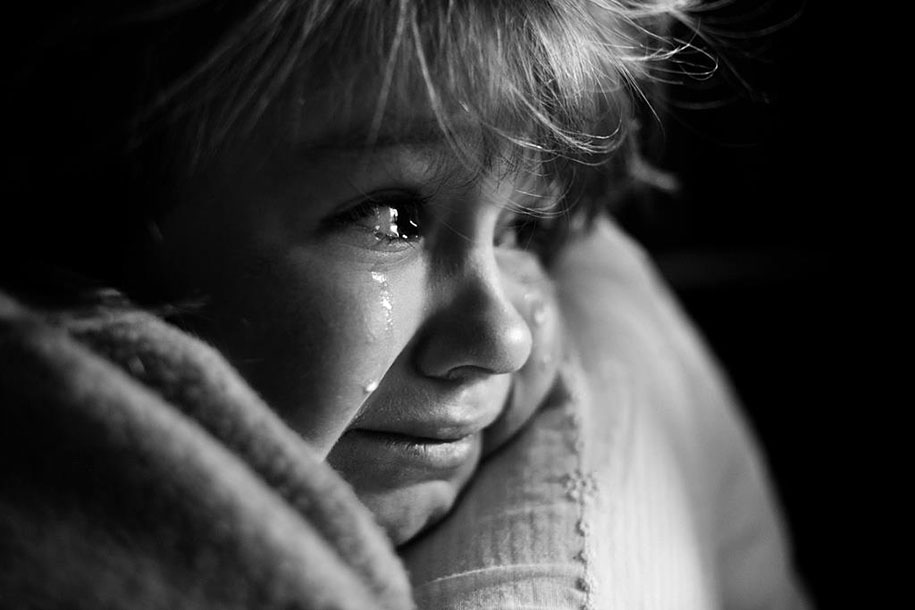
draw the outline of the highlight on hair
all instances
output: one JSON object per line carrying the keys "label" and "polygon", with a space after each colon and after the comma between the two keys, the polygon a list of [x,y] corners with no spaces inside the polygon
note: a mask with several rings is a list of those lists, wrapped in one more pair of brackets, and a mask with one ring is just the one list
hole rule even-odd
{"label": "highlight on hair", "polygon": [[[163,126],[180,126],[192,148],[191,162],[198,161],[234,137],[249,132],[272,106],[296,100],[308,104],[308,95],[325,87],[341,90],[340,99],[375,99],[368,139],[378,132],[390,109],[416,107],[419,94],[446,136],[459,148],[452,124],[456,117],[479,126],[485,142],[510,144],[509,150],[534,152],[541,158],[595,159],[625,143],[632,116],[632,98],[648,99],[644,87],[663,80],[670,67],[698,76],[714,67],[672,64],[688,42],[671,40],[665,33],[670,19],[686,20],[691,0],[443,0],[263,0],[249,5],[197,61],[153,93],[137,118],[140,135]],[[187,17],[186,1],[152,13],[133,15],[136,20]],[[191,2],[196,14],[206,5],[226,2]]]}
{"label": "highlight on hair", "polygon": [[[156,216],[172,205],[182,181],[268,120],[282,120],[291,135],[316,95],[329,91],[341,101],[340,112],[356,104],[364,104],[366,143],[417,108],[430,115],[464,161],[482,168],[496,161],[560,177],[563,188],[571,184],[606,202],[609,191],[625,192],[627,182],[666,184],[640,160],[636,115],[654,100],[653,90],[672,80],[703,78],[716,69],[714,58],[670,35],[670,23],[690,24],[691,14],[703,8],[697,0],[125,0],[88,0],[62,8],[55,21],[34,8],[33,20],[44,32],[22,46],[20,81],[28,94],[13,98],[9,115],[25,117],[14,126],[10,142],[20,153],[7,188],[28,207],[37,236],[35,255],[50,259],[93,258],[81,268],[110,268],[113,253],[129,249]],[[457,134],[468,123],[476,129],[471,146]],[[70,205],[74,199],[92,200],[91,206]],[[44,218],[61,219],[50,232]],[[67,146],[48,149],[47,142],[67,142]]]}

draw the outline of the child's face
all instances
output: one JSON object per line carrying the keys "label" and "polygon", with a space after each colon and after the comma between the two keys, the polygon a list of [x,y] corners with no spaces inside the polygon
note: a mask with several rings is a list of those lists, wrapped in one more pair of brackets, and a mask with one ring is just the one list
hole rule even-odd
{"label": "child's face", "polygon": [[161,223],[163,258],[180,287],[201,291],[208,298],[200,333],[223,351],[275,410],[344,476],[399,544],[448,511],[482,456],[517,430],[550,388],[558,358],[558,319],[549,281],[536,257],[516,244],[508,202],[541,208],[551,196],[547,189],[524,173],[473,175],[453,156],[433,120],[386,123],[398,125],[396,142],[382,134],[374,148],[366,151],[358,131],[371,112],[337,113],[333,99],[308,104],[308,112],[292,143],[282,128],[265,128],[244,147],[224,156],[190,187],[186,200]]}

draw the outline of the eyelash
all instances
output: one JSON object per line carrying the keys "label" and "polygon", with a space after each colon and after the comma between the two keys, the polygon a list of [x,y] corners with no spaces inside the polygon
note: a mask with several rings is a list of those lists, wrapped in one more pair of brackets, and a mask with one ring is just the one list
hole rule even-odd
{"label": "eyelash", "polygon": [[[413,246],[422,240],[427,229],[424,225],[425,210],[430,198],[408,191],[374,193],[358,203],[346,209],[329,219],[329,225],[335,229],[358,229],[371,235],[375,244],[382,249]],[[508,217],[500,221],[497,227],[495,240],[496,246],[527,251],[533,253],[545,263],[561,241],[554,218],[543,217],[516,211],[509,212]],[[365,219],[377,218],[377,223],[373,226],[365,225]],[[388,218],[382,218],[384,210],[388,213]],[[386,231],[383,224],[389,224]]]}
{"label": "eyelash", "polygon": [[[398,244],[414,244],[422,238],[422,215],[429,198],[408,192],[387,194],[376,194],[349,208],[330,219],[331,224],[336,227],[347,228],[357,227],[369,232],[377,241],[387,245]],[[388,209],[389,217],[389,231],[385,231],[380,223],[371,228],[360,223],[365,220],[379,215],[380,210]],[[400,235],[392,235],[390,229],[396,226]]]}

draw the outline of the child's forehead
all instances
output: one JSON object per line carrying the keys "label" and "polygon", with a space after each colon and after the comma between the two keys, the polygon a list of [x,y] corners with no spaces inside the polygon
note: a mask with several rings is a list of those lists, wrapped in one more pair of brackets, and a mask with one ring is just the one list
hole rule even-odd
{"label": "child's forehead", "polygon": [[[354,173],[365,172],[371,166],[389,168],[397,175],[397,167],[404,164],[423,168],[422,175],[441,189],[502,181],[508,178],[522,190],[539,193],[554,176],[548,176],[537,152],[521,150],[500,137],[493,137],[483,122],[462,108],[451,108],[445,116],[438,114],[425,96],[417,95],[409,105],[400,98],[391,98],[380,113],[377,94],[350,97],[346,89],[323,88],[308,95],[301,95],[280,106],[279,133],[285,142],[280,151],[280,171],[306,167],[332,168],[335,173],[345,168]],[[277,122],[261,133],[269,140],[278,136]]]}
{"label": "child's forehead", "polygon": [[284,132],[289,142],[298,147],[320,150],[350,149],[388,146],[394,144],[421,146],[439,144],[452,139],[461,141],[464,145],[479,144],[484,130],[482,118],[474,116],[459,103],[444,103],[439,99],[433,104],[424,88],[418,83],[397,83],[397,90],[392,93],[390,84],[362,70],[355,70],[349,77],[307,92],[300,90],[287,97],[287,102],[279,105]]}
{"label": "child's forehead", "polygon": [[460,166],[460,175],[471,176],[514,162],[521,154],[502,137],[493,134],[490,125],[457,104],[435,108],[423,91],[416,91],[414,96],[391,95],[388,99],[380,98],[377,87],[367,80],[361,80],[361,94],[354,94],[351,83],[340,87],[325,87],[305,95],[297,95],[278,105],[278,110],[261,133],[269,140],[280,139],[284,150],[298,162],[322,159],[328,156],[348,158],[354,162],[383,159],[385,152],[407,150],[427,158],[431,167],[440,169]]}

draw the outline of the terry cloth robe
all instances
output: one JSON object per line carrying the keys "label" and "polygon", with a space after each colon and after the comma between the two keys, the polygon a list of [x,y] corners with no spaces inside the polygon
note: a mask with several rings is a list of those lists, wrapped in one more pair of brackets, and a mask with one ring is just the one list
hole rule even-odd
{"label": "terry cloth robe", "polygon": [[405,609],[413,607],[406,575],[388,540],[348,486],[250,390],[215,351],[150,314],[130,309],[105,307],[60,315],[38,314],[0,292],[0,609],[121,609],[142,610],[215,609]]}

